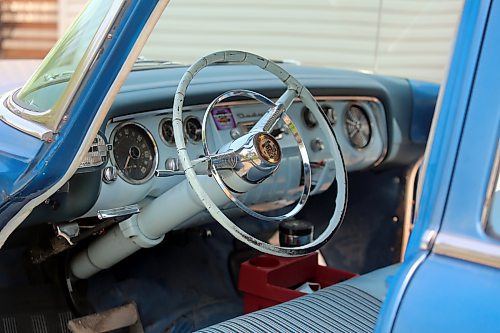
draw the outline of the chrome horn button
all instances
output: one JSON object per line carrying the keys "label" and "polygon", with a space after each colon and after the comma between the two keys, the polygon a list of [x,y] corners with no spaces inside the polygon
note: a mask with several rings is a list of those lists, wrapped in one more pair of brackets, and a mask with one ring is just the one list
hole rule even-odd
{"label": "chrome horn button", "polygon": [[270,135],[266,133],[259,133],[254,136],[254,143],[256,150],[258,154],[262,159],[268,163],[276,165],[281,161],[282,154],[281,153],[281,149],[276,139]]}
{"label": "chrome horn button", "polygon": [[[218,152],[219,156],[224,156],[224,161],[229,156],[235,158],[233,166],[228,167],[224,167],[224,163],[220,163],[217,159],[213,161],[213,167],[219,170],[223,182],[235,192],[244,192],[241,190],[249,185],[242,184],[240,180],[242,180],[249,184],[257,184],[262,182],[274,174],[278,168],[282,157],[281,147],[274,137],[264,132],[258,132],[256,133],[249,133],[242,137],[232,142]],[[237,175],[238,179],[232,176],[231,173]]]}

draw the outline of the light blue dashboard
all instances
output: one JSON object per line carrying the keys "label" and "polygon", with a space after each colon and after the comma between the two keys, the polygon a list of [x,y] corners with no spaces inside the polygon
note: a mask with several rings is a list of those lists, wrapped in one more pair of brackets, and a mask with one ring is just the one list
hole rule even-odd
{"label": "light blue dashboard", "polygon": [[[385,111],[381,102],[377,98],[366,96],[353,97],[339,96],[317,96],[316,98],[335,134],[341,148],[347,171],[362,170],[378,164],[386,156],[388,136]],[[242,199],[254,209],[263,212],[281,208],[293,203],[301,194],[302,163],[295,140],[284,124],[279,123],[275,128],[275,137],[282,147],[283,157],[280,167],[275,175],[253,190],[245,194]],[[176,175],[168,177],[156,177],[154,172],[145,172],[143,179],[137,181],[128,177],[114,157],[117,152],[111,152],[111,157],[105,166],[112,169],[119,176],[112,181],[103,181],[98,199],[93,207],[85,216],[95,216],[98,210],[109,209],[137,203],[144,205],[156,197],[166,192],[184,179],[184,175]],[[151,169],[168,170],[176,160],[177,154],[170,126],[172,109],[163,109],[114,117],[109,120],[105,130],[105,137],[112,145],[119,129],[126,125],[136,126],[146,132],[154,147],[152,154],[153,163]],[[315,119],[299,100],[292,104],[287,113],[297,127],[307,149],[312,167],[312,194],[320,193],[329,188],[335,177],[331,153],[323,146],[324,134],[315,123]],[[207,130],[207,138],[209,149],[214,150],[248,131],[267,110],[264,105],[251,101],[232,101],[219,104],[216,110],[221,110],[225,122],[221,123],[220,117],[212,115],[208,117]],[[188,151],[191,158],[195,159],[204,155],[200,134],[202,120],[205,113],[206,105],[193,105],[184,108],[184,125]],[[351,126],[354,122],[350,118],[354,108],[358,116],[367,117],[360,120],[365,128],[362,139],[354,140],[352,136],[361,135]],[[165,126],[170,128],[164,131]]]}

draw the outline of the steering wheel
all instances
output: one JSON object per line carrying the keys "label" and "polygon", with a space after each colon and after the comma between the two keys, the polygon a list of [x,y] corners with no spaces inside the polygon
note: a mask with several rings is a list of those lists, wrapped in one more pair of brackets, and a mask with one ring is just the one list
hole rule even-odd
{"label": "steering wheel", "polygon": [[[190,186],[211,215],[218,222],[237,239],[262,252],[280,256],[297,256],[306,254],[316,250],[329,240],[339,225],[343,217],[346,204],[347,189],[345,168],[341,152],[333,130],[312,94],[302,84],[286,71],[273,62],[254,54],[232,50],[213,53],[200,59],[190,66],[181,79],[175,94],[172,119],[175,141],[180,162]],[[337,194],[335,198],[335,210],[325,230],[313,242],[297,247],[287,247],[277,246],[260,240],[241,229],[220,210],[200,183],[194,165],[203,162],[208,162],[211,173],[219,186],[228,198],[249,215],[268,221],[282,221],[294,216],[304,207],[311,190],[311,168],[307,151],[299,131],[286,112],[297,97],[316,117],[327,139],[324,145],[331,150],[337,186]],[[203,68],[218,62],[249,64],[257,66],[274,75],[286,85],[287,91],[275,102],[258,93],[246,90],[233,90],[226,92],[214,99],[205,112],[202,128],[202,139],[205,153],[205,157],[192,161],[188,155],[184,136],[182,111],[187,89],[192,80]],[[304,184],[302,193],[294,208],[286,214],[278,216],[265,216],[254,211],[239,200],[238,195],[248,191],[274,175],[280,164],[282,155],[279,143],[270,133],[279,120],[283,121],[293,135],[298,146],[302,161]],[[248,133],[219,148],[217,152],[212,153],[208,148],[206,137],[206,125],[208,116],[216,105],[222,100],[234,96],[244,96],[257,100],[269,108]]]}

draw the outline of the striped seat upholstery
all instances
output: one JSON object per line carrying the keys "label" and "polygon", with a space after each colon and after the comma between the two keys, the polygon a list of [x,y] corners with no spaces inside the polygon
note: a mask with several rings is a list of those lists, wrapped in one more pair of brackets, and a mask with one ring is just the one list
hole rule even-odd
{"label": "striped seat upholstery", "polygon": [[330,287],[322,290],[279,305],[235,318],[198,331],[205,333],[225,333],[229,332],[248,333],[264,332],[268,333],[277,332],[281,333],[288,332],[300,333],[325,332],[373,332],[381,306],[387,291],[387,277],[393,274],[399,265],[393,265]]}

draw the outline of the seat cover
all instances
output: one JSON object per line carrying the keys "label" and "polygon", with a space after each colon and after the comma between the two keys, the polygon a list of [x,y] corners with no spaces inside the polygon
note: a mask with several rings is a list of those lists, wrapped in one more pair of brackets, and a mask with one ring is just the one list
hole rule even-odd
{"label": "seat cover", "polygon": [[400,264],[396,264],[349,280],[332,286],[319,291],[276,306],[238,317],[198,331],[205,333],[247,332],[251,333],[260,332],[268,333],[273,332],[373,332],[378,316],[379,311],[388,289],[388,278],[393,275]]}

